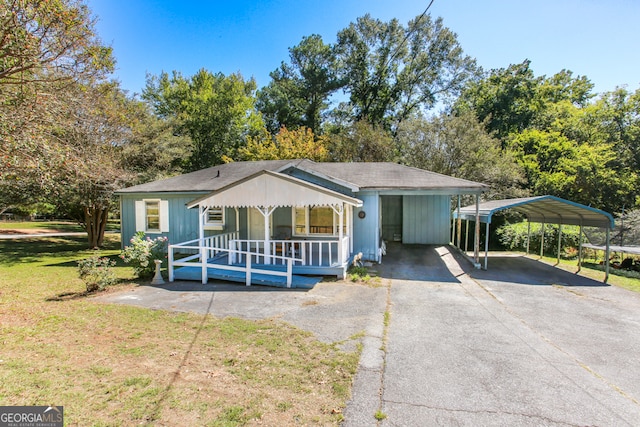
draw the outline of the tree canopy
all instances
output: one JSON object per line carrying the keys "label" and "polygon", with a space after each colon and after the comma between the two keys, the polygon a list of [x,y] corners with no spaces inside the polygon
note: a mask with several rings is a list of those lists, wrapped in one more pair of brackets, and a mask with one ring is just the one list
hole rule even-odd
{"label": "tree canopy", "polygon": [[467,81],[475,76],[477,69],[475,60],[464,54],[454,33],[445,27],[441,18],[432,20],[430,15],[421,15],[410,21],[405,28],[395,19],[385,23],[366,14],[338,33],[336,53],[345,90],[349,95],[349,102],[342,105],[341,109],[347,109],[356,121],[364,120],[374,125],[382,126],[388,130],[394,130],[400,123],[413,115],[433,108],[438,101],[455,96]]}
{"label": "tree canopy", "polygon": [[159,76],[148,76],[143,98],[150,104],[159,117],[173,120],[175,135],[188,135],[191,146],[189,155],[184,166],[185,171],[192,171],[220,164],[225,157],[234,158],[238,149],[246,142],[246,137],[259,131],[262,125],[260,118],[254,111],[256,83],[253,79],[246,81],[239,73],[226,76],[221,73],[214,74],[201,68],[193,77],[186,78],[174,70],[171,77],[164,72]]}
{"label": "tree canopy", "polygon": [[469,83],[454,106],[454,113],[471,112],[484,124],[486,130],[500,140],[503,150],[511,151],[525,172],[527,189],[533,194],[551,194],[616,213],[626,206],[633,206],[640,195],[638,191],[638,128],[640,113],[640,92],[632,93],[623,88],[602,95],[594,101],[593,84],[584,76],[574,77],[571,71],[563,70],[550,77],[535,76],[528,60],[505,68],[490,71],[485,78]]}
{"label": "tree canopy", "polygon": [[590,80],[564,69],[551,76],[536,76],[529,60],[485,72],[462,49],[455,34],[441,20],[424,13],[404,24],[395,19],[385,22],[365,14],[337,33],[331,44],[313,33],[289,49],[289,57],[271,74],[269,83],[258,90],[253,78],[244,78],[240,72],[227,75],[202,69],[190,77],[178,71],[149,75],[141,98],[128,96],[109,76],[114,66],[111,48],[102,43],[94,30],[95,20],[82,0],[0,0],[0,211],[11,206],[49,202],[86,225],[92,246],[99,246],[106,218],[113,203],[113,190],[128,183],[138,183],[212,166],[226,161],[295,158],[352,162],[383,161],[396,162],[490,184],[489,199],[548,193],[613,212],[640,208],[640,89],[633,91],[624,87],[597,95]]}

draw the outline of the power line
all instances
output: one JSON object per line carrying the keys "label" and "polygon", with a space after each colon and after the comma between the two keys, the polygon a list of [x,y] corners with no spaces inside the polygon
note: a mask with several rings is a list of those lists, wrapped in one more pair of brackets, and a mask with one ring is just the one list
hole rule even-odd
{"label": "power line", "polygon": [[399,51],[405,43],[415,30],[417,28],[417,24],[424,18],[435,0],[431,0],[423,12],[418,17],[415,21],[414,27],[409,29],[409,30],[405,36],[396,49],[393,55],[392,54],[384,68],[388,66],[391,61],[395,58]]}

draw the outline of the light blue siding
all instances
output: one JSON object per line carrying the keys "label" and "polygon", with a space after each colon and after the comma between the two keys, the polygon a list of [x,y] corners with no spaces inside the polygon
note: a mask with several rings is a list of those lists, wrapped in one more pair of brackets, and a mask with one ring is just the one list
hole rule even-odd
{"label": "light blue siding", "polygon": [[[135,202],[140,200],[149,199],[154,199],[167,200],[169,208],[168,216],[169,224],[169,231],[164,233],[156,233],[148,234],[149,237],[153,238],[161,236],[168,237],[170,243],[179,243],[198,238],[199,229],[198,222],[198,208],[187,209],[186,204],[207,193],[176,194],[156,193],[146,193],[144,194],[125,194],[121,195],[121,225],[122,245],[125,246],[129,243],[130,238],[136,233],[136,221]],[[235,212],[227,212],[227,218],[232,220],[235,224]]]}
{"label": "light blue siding", "polygon": [[[380,240],[380,225],[379,221],[380,215],[380,198],[377,192],[363,193],[357,193],[356,197],[364,202],[362,208],[354,208],[353,226],[354,236],[354,254],[362,252],[364,260],[374,261],[378,261],[378,251]],[[361,212],[365,212],[365,217],[361,218],[357,215]]]}
{"label": "light blue siding", "polygon": [[403,201],[402,242],[408,244],[448,244],[450,237],[450,196],[432,195],[404,195]]}

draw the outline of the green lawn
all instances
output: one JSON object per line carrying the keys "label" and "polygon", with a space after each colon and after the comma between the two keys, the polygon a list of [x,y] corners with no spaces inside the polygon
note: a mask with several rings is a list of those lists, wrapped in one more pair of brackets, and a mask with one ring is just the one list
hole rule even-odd
{"label": "green lawn", "polygon": [[[640,292],[640,278],[634,277],[628,277],[621,275],[626,273],[616,270],[611,266],[608,282],[609,284],[625,288],[636,292]],[[587,262],[583,264],[579,274],[586,277],[599,281],[603,281],[605,276],[604,272],[600,266],[592,260],[587,260]],[[577,260],[569,260],[561,259],[558,267],[576,274],[577,270],[578,271]],[[541,260],[546,263],[552,265],[557,265],[557,257],[552,257],[544,256]],[[529,255],[530,258],[539,259],[539,256],[535,255]]]}
{"label": "green lawn", "polygon": [[[253,321],[169,312],[95,302],[84,294],[84,284],[77,278],[76,261],[90,255],[83,238],[43,238],[0,241],[0,335],[2,342],[0,357],[0,405],[64,405],[66,425],[124,426],[135,425],[189,425],[228,426],[255,425],[338,425],[341,419],[341,412],[349,395],[359,356],[358,352],[342,352],[334,345],[321,344],[310,334],[276,320]],[[108,235],[106,249],[100,253],[120,262],[116,268],[122,287],[135,286],[130,268],[122,265],[119,259],[119,236]]]}
{"label": "green lawn", "polygon": [[[0,221],[0,235],[3,230],[30,230],[48,232],[54,231],[61,232],[81,232],[85,231],[81,225],[74,222],[66,221]],[[110,221],[107,225],[107,230],[111,231],[115,231],[119,230],[119,222],[115,221]]]}

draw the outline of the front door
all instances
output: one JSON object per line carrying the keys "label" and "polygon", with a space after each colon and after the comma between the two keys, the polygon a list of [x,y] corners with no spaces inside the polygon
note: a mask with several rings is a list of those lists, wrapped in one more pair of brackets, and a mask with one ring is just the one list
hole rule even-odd
{"label": "front door", "polygon": [[248,220],[249,240],[264,240],[264,216],[255,208],[250,208],[248,211]]}

